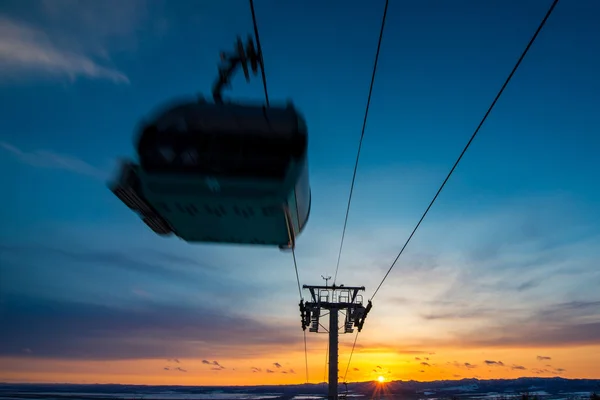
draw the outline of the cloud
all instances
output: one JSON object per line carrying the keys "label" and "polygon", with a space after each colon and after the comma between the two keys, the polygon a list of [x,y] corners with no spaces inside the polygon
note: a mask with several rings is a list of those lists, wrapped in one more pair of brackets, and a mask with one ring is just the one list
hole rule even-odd
{"label": "cloud", "polygon": [[464,365],[466,368],[471,369],[475,368],[478,366],[468,363],[469,362],[465,362]]}
{"label": "cloud", "polygon": [[33,74],[38,75],[65,76],[73,80],[79,77],[108,80],[117,83],[129,83],[128,77],[122,72],[108,65],[102,65],[88,56],[59,46],[45,33],[21,21],[12,20],[5,17],[0,17],[0,72],[4,78]]}
{"label": "cloud", "polygon": [[[210,370],[218,371],[226,369],[225,367],[221,365],[218,361],[212,361],[212,362],[205,359],[203,359],[202,362],[202,364],[209,365],[211,366]],[[252,371],[255,372],[257,371]]]}
{"label": "cloud", "polygon": [[538,361],[551,360],[551,357],[547,356],[537,356],[537,359]]}
{"label": "cloud", "polygon": [[[491,320],[484,326],[473,328],[466,328],[455,331],[456,337],[452,339],[442,341],[430,340],[429,344],[434,343],[439,346],[458,345],[465,347],[541,347],[589,345],[598,343],[600,339],[600,300],[592,299],[588,301],[572,301],[560,303],[543,305],[509,313],[505,308],[502,318]],[[540,361],[547,360],[543,357]]]}
{"label": "cloud", "polygon": [[502,361],[498,361],[486,360],[484,361],[487,365],[496,366],[504,366],[504,363]]}
{"label": "cloud", "polygon": [[21,261],[31,259],[31,257],[40,257],[46,260],[51,259],[64,265],[67,262],[76,264],[78,269],[83,265],[93,265],[105,268],[114,268],[124,271],[132,271],[151,275],[172,281],[188,281],[195,278],[194,274],[189,273],[185,270],[169,267],[162,263],[159,257],[152,257],[153,261],[148,261],[140,259],[140,257],[133,257],[121,251],[107,250],[93,250],[82,248],[77,250],[71,249],[64,249],[35,245],[24,246],[20,245],[7,245],[0,243],[1,258],[10,256]]}
{"label": "cloud", "polygon": [[537,280],[532,279],[524,282],[518,285],[516,288],[517,291],[522,292],[536,287],[540,285],[542,281],[541,279],[537,279]]}
{"label": "cloud", "polygon": [[523,366],[517,365],[513,365],[511,368],[511,369],[516,370],[525,370],[528,369]]}
{"label": "cloud", "polygon": [[63,170],[82,175],[91,177],[103,181],[107,179],[109,175],[108,172],[95,167],[80,159],[72,156],[59,154],[49,150],[36,150],[32,152],[27,152],[7,142],[0,141],[0,148],[10,153],[20,162],[34,167]]}
{"label": "cloud", "polygon": [[419,361],[422,359],[419,357],[415,357],[415,360]]}
{"label": "cloud", "polygon": [[353,370],[354,371],[360,371],[359,368],[354,367]]}
{"label": "cloud", "polygon": [[275,371],[268,369],[265,371],[268,373],[275,373]]}
{"label": "cloud", "polygon": [[209,364],[213,366],[211,369],[212,370],[221,370],[226,369],[225,367],[219,364],[219,362],[215,361],[214,361]]}
{"label": "cloud", "polygon": [[[268,349],[287,348],[301,344],[295,328],[281,329],[281,324],[255,320],[246,316],[236,315],[226,310],[215,307],[173,305],[149,303],[131,308],[106,306],[58,300],[53,300],[14,295],[3,295],[3,328],[0,332],[0,356],[25,357],[21,349],[35,345],[35,356],[41,358],[109,360],[164,358],[168,355],[198,357],[200,351],[207,347],[222,354],[232,356],[256,356]],[[224,369],[218,362],[213,361],[215,368]]]}
{"label": "cloud", "polygon": [[260,372],[263,371],[259,368],[255,367],[251,367],[252,372],[257,373],[255,372]]}
{"label": "cloud", "polygon": [[530,370],[536,374],[549,374],[553,372],[547,369],[542,369],[534,368]]}
{"label": "cloud", "polygon": [[272,366],[275,366],[277,368],[282,368],[282,365],[280,363],[276,362],[272,364],[274,365]]}
{"label": "cloud", "polygon": [[176,372],[174,371],[185,373],[189,372],[188,371],[180,367],[172,367],[174,368],[168,367],[164,367],[163,369],[167,371],[171,371]]}
{"label": "cloud", "polygon": [[429,363],[425,362],[421,362],[421,365],[425,366],[429,366],[427,367],[431,366]]}

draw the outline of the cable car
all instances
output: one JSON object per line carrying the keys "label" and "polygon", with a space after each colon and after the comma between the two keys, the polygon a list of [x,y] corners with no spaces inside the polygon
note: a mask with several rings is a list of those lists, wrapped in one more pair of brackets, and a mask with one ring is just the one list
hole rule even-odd
{"label": "cable car", "polygon": [[[109,187],[129,208],[134,210],[153,231],[161,235],[173,234],[189,242],[201,242],[276,245],[283,249],[294,248],[296,238],[303,230],[310,214],[311,200],[307,160],[307,128],[304,119],[292,104],[266,107],[261,105],[223,103],[217,95],[214,103],[203,99],[183,100],[159,110],[141,126],[137,144],[139,165],[129,162],[123,163],[118,178]],[[221,74],[221,86],[225,77]]]}

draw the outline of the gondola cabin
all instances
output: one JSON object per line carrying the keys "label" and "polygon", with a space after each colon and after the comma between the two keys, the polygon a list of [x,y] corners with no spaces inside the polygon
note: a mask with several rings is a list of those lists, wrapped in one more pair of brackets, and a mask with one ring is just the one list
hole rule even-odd
{"label": "gondola cabin", "polygon": [[148,226],[160,235],[172,233],[189,242],[201,242],[276,245],[282,248],[291,248],[307,222],[311,205],[307,160],[307,131],[305,122],[292,105],[270,107],[209,102],[200,100],[177,104],[162,112],[142,126],[137,145],[139,164],[127,163],[121,168],[120,176],[111,188],[124,203],[139,213]]}

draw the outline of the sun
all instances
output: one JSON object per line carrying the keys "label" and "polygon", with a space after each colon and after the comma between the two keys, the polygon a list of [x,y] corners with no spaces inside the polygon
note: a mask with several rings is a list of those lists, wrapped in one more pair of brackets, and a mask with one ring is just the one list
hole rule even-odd
{"label": "sun", "polygon": [[384,383],[385,381],[385,377],[381,376],[379,376],[378,379],[379,383]]}

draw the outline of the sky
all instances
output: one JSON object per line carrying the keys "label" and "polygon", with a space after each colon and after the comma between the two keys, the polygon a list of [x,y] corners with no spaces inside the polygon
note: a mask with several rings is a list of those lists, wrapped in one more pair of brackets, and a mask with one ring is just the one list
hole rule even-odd
{"label": "sky", "polygon": [[[237,36],[254,32],[247,1],[4,0],[0,6],[0,182],[2,189],[0,248],[0,381],[200,385],[305,383],[304,339],[300,325],[296,281],[291,255],[273,248],[191,243],[156,236],[107,189],[106,182],[115,172],[117,158],[134,156],[133,135],[138,122],[154,108],[174,97],[208,93],[217,73],[219,52],[231,49]],[[450,180],[376,297],[349,366],[347,381],[385,379],[419,380],[545,376],[600,379],[600,215],[598,109],[600,102],[600,3],[588,0],[561,1]],[[427,1],[391,1],[338,275],[338,284],[366,286],[365,299],[370,297],[486,111],[550,5],[551,0]],[[301,284],[321,284],[321,275],[334,273],[383,9],[384,1],[255,1],[271,102],[292,100],[308,121],[312,208],[309,223],[296,244]],[[327,335],[307,333],[309,382],[325,381]],[[247,82],[239,75],[226,96],[241,101],[263,101],[260,75]],[[354,335],[340,335],[340,371],[346,370]]]}

